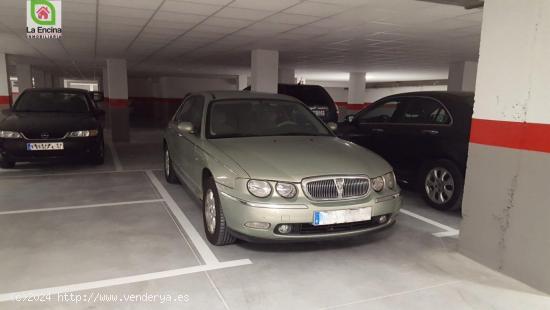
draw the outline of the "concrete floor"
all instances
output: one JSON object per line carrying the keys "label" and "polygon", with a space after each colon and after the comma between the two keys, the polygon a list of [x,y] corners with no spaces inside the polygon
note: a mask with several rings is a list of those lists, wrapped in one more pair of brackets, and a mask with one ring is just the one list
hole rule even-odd
{"label": "concrete floor", "polygon": [[443,213],[430,209],[415,193],[405,192],[404,210],[397,224],[390,230],[357,239],[299,244],[251,244],[242,242],[226,247],[210,247],[203,236],[200,205],[181,186],[165,184],[162,173],[160,131],[137,131],[133,133],[133,142],[110,147],[106,164],[100,167],[81,165],[21,165],[12,170],[0,170],[0,309],[366,309],[550,309],[550,297],[525,285],[486,268],[457,253],[457,231],[461,217],[455,213]]}

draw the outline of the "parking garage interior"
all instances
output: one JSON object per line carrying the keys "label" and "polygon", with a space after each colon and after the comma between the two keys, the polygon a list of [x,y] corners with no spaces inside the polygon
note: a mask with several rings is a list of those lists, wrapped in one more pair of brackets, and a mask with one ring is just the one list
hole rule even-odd
{"label": "parking garage interior", "polygon": [[[4,0],[0,4],[0,131],[8,131],[1,122],[18,113],[13,108],[22,94],[41,89],[74,89],[103,96],[97,102],[105,144],[103,164],[97,165],[71,160],[30,162],[19,161],[12,167],[0,170],[0,309],[463,309],[550,309],[550,243],[548,181],[550,142],[550,87],[550,1],[476,0],[74,0],[29,1]],[[466,93],[475,97],[467,143],[468,147],[462,194],[454,211],[433,209],[412,181],[400,180],[402,205],[390,228],[354,237],[300,242],[254,242],[242,240],[220,247],[209,242],[204,222],[204,201],[184,182],[173,184],[166,179],[166,131],[189,94],[209,94],[214,91],[277,93],[282,85],[320,85],[336,104],[338,129],[383,98],[397,94]],[[36,38],[30,32],[36,18],[48,18],[41,7],[57,12],[55,17],[62,34]],[[295,161],[306,166],[316,161],[294,153]],[[322,164],[333,167],[349,157],[343,155]],[[6,161],[5,140],[0,136],[0,157]]]}

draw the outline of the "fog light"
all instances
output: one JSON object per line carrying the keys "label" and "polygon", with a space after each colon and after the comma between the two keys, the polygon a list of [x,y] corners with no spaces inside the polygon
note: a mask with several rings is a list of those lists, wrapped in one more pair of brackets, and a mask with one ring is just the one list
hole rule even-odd
{"label": "fog light", "polygon": [[386,215],[382,215],[384,216],[380,216],[378,219],[379,224],[383,224],[387,222],[388,218]]}
{"label": "fog light", "polygon": [[287,224],[283,224],[278,227],[278,232],[281,234],[287,234],[291,232],[292,228],[292,226]]}
{"label": "fog light", "polygon": [[270,223],[262,222],[247,222],[243,225],[249,228],[260,229],[266,230],[267,229],[270,227]]}

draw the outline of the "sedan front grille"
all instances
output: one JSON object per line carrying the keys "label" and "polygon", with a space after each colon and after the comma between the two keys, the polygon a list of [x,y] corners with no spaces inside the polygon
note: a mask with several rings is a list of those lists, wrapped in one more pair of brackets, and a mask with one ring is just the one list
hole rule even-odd
{"label": "sedan front grille", "polygon": [[344,176],[338,177],[325,177],[305,179],[302,183],[306,196],[312,200],[330,200],[353,199],[362,198],[368,194],[370,185],[370,179],[365,176]]}

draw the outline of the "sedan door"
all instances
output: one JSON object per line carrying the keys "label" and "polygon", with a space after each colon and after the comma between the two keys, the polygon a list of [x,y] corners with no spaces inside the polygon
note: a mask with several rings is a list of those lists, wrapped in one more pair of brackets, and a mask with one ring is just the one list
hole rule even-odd
{"label": "sedan door", "polygon": [[396,117],[402,109],[406,101],[402,98],[391,98],[376,103],[370,108],[365,109],[357,114],[352,123],[353,128],[352,133],[347,136],[348,139],[375,152],[386,159],[391,163],[395,155],[395,151],[399,146],[399,136],[395,136],[395,130],[394,121]]}
{"label": "sedan door", "polygon": [[[194,163],[195,159],[195,146],[199,141],[201,134],[201,125],[204,107],[204,97],[199,95],[195,95],[186,98],[174,120],[174,131],[176,136],[174,140],[174,148],[175,152],[172,156],[174,165],[183,177],[188,185],[195,187],[194,189],[200,188],[200,180],[197,179],[196,172],[196,168]],[[190,122],[193,127],[193,132],[188,132],[180,131],[177,127],[181,122]]]}
{"label": "sedan door", "polygon": [[407,98],[406,103],[400,111],[395,117],[393,135],[398,137],[399,144],[398,149],[392,150],[396,153],[391,157],[394,164],[398,169],[407,174],[412,174],[421,167],[422,164],[428,160],[441,157],[446,144],[451,134],[451,124],[452,120],[449,112],[443,104],[434,98],[421,96],[412,96]]}

